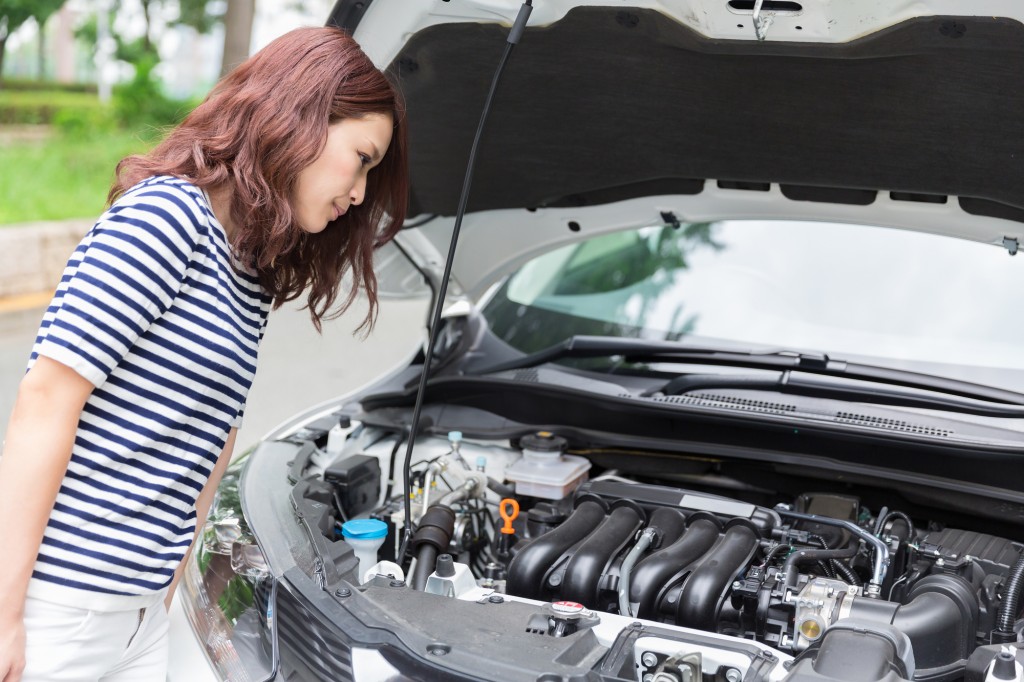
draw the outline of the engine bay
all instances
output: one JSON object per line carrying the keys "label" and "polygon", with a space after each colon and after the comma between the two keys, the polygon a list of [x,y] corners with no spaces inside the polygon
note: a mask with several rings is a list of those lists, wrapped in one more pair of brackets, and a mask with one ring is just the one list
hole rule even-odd
{"label": "engine bay", "polygon": [[[404,495],[399,453],[403,434],[332,415],[330,428],[307,429],[304,452],[291,465],[294,504],[310,500],[330,510],[319,527],[327,541],[353,553],[358,560],[348,579],[367,588],[380,583],[442,598],[519,601],[537,606],[522,627],[538,637],[565,638],[590,630],[617,651],[631,627],[629,665],[618,671],[642,682],[713,680],[1024,680],[1018,647],[1024,566],[1023,544],[985,531],[1007,526],[976,521],[958,528],[955,504],[940,519],[922,515],[920,505],[902,508],[900,495],[885,505],[886,486],[822,481],[819,490],[773,491],[770,481],[743,480],[680,463],[673,475],[655,475],[629,463],[644,461],[645,452],[608,454],[575,446],[571,438],[545,430],[510,439],[465,439],[460,432],[420,437],[409,473],[409,493]],[[407,513],[414,527],[405,533]]]}

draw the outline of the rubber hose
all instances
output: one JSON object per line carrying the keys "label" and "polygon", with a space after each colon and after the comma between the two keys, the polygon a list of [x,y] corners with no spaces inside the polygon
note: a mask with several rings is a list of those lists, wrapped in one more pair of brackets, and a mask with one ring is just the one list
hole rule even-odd
{"label": "rubber hose", "polygon": [[909,516],[902,512],[894,510],[886,514],[880,525],[880,531],[890,519],[894,517],[904,521],[908,528],[908,532],[907,541],[909,542],[913,540],[915,535],[915,528]]}
{"label": "rubber hose", "polygon": [[1024,551],[1022,551],[1010,572],[1007,580],[997,616],[997,630],[1005,634],[1012,633],[1015,620],[1018,613],[1022,587],[1024,587]]}
{"label": "rubber hose", "polygon": [[412,589],[422,591],[425,587],[428,578],[435,570],[438,553],[438,549],[432,545],[424,543],[418,550],[416,566],[411,579],[411,585]]}
{"label": "rubber hose", "polygon": [[[828,561],[818,562],[818,567],[826,577],[833,579],[837,577],[832,565],[836,560],[826,560]],[[832,549],[824,537],[816,534],[810,534],[807,540],[817,542],[820,548],[827,550]]]}
{"label": "rubber hose", "polygon": [[798,575],[796,568],[797,564],[813,562],[828,559],[835,559],[853,557],[857,552],[857,547],[831,550],[817,549],[799,549],[788,556],[782,568],[785,575],[785,585],[790,588],[795,587]]}
{"label": "rubber hose", "polygon": [[419,526],[410,541],[417,560],[416,568],[410,583],[413,589],[422,590],[425,586],[427,578],[434,571],[437,555],[449,545],[454,530],[455,514],[453,510],[446,506],[435,504],[421,517]]}
{"label": "rubber hose", "polygon": [[514,497],[514,488],[511,486],[503,484],[492,477],[487,477],[487,487],[498,495],[503,498],[510,498]]}
{"label": "rubber hose", "polygon": [[764,558],[763,563],[766,566],[770,564],[770,563],[781,550],[791,551],[794,548],[790,545],[778,544],[771,548]]}
{"label": "rubber hose", "polygon": [[830,563],[836,571],[837,576],[842,576],[848,584],[858,586],[862,584],[858,575],[847,565],[836,559],[832,559]]}

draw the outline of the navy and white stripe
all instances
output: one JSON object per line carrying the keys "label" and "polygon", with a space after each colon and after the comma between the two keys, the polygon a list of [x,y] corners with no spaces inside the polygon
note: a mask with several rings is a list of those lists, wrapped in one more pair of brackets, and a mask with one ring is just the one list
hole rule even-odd
{"label": "navy and white stripe", "polygon": [[121,608],[148,600],[168,585],[195,531],[195,503],[233,427],[238,426],[256,366],[258,348],[271,302],[255,278],[232,261],[224,232],[201,191],[183,179],[156,176],[132,188],[103,215],[74,252],[42,322],[28,367],[41,355],[66,364],[96,386],[81,415],[70,462],[46,530],[30,586],[30,594],[92,608]]}

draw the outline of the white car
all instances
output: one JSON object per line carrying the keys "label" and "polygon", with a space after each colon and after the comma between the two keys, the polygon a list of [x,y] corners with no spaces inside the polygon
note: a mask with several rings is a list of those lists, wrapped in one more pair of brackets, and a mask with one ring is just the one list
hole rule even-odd
{"label": "white car", "polygon": [[296,416],[231,467],[173,610],[179,647],[193,630],[193,666],[176,666],[172,679],[263,680],[783,681],[1023,680],[1021,652],[1024,516],[1024,259],[1015,256],[1024,238],[1024,4],[1017,2],[766,0],[538,0],[510,57],[505,42],[522,6],[513,0],[339,0],[329,22],[351,30],[372,58],[396,77],[409,107],[412,219],[378,259],[382,288],[393,294],[438,293],[475,130],[498,63],[507,59],[483,130],[472,188],[422,395],[417,394],[427,351],[371,387]]}

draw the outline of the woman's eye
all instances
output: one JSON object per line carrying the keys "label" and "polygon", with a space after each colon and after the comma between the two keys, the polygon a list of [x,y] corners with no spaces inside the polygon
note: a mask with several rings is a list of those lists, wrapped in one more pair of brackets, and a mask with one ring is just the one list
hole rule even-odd
{"label": "woman's eye", "polygon": [[364,167],[370,164],[371,159],[367,154],[359,153],[359,157],[361,161],[361,165]]}

